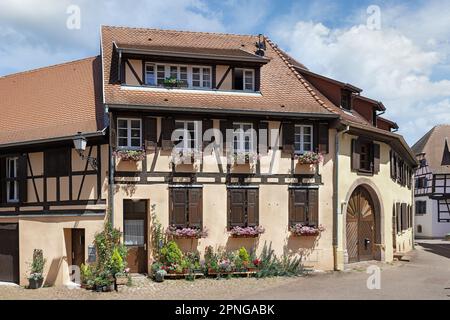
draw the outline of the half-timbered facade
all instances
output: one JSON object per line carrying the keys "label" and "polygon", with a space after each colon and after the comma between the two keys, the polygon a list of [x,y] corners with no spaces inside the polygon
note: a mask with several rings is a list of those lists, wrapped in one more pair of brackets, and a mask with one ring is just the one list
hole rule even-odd
{"label": "half-timbered facade", "polygon": [[[5,145],[1,154],[6,175],[2,178],[6,199],[15,198],[16,182],[19,198],[22,181],[27,179],[27,201],[2,204],[0,223],[18,223],[20,243],[20,267],[34,246],[42,247],[51,260],[57,256],[64,260],[71,241],[67,240],[71,228],[85,230],[84,255],[80,260],[88,260],[92,235],[100,230],[106,216],[123,232],[124,243],[129,247],[128,264],[133,272],[147,273],[151,262],[151,226],[156,219],[166,228],[193,228],[207,231],[207,237],[177,240],[183,250],[197,250],[202,254],[206,246],[223,247],[231,251],[245,245],[250,250],[260,251],[265,244],[271,244],[277,254],[301,255],[306,265],[323,270],[342,270],[347,262],[375,259],[391,262],[395,251],[409,251],[412,247],[412,173],[417,161],[402,137],[394,132],[398,127],[395,123],[379,116],[385,109],[382,103],[363,96],[360,88],[313,73],[279,48],[265,36],[219,34],[109,27],[103,27],[101,35],[101,71],[95,68],[103,86],[92,98],[91,115],[97,120],[95,130],[80,127],[59,136],[67,137],[53,150],[53,142],[36,146],[33,154],[30,143],[19,146],[17,141]],[[20,226],[37,221],[60,234],[47,237],[59,241],[57,254],[46,242],[31,242],[21,233],[32,234]],[[317,236],[295,236],[290,229],[298,224],[325,229]],[[234,237],[230,232],[236,227],[252,227],[265,232],[251,238]],[[78,132],[87,137],[88,145],[82,157],[72,146]],[[67,271],[71,262],[69,258],[59,270],[60,283],[68,282]],[[302,164],[303,157],[313,153],[321,156],[311,164]],[[14,169],[25,165],[24,155],[29,169],[26,178]],[[63,224],[50,224],[44,219],[65,219]],[[25,207],[34,208],[33,215],[22,213]],[[97,166],[93,167],[86,157],[96,158]],[[12,233],[4,231],[4,237],[10,237]],[[25,274],[21,266],[20,278]]]}
{"label": "half-timbered facade", "polygon": [[440,125],[433,128],[427,133],[412,147],[417,156],[419,165],[416,171],[415,180],[415,223],[417,237],[426,237],[430,238],[439,237],[443,237],[450,232],[450,153],[448,143],[448,138],[450,135],[450,125]]}

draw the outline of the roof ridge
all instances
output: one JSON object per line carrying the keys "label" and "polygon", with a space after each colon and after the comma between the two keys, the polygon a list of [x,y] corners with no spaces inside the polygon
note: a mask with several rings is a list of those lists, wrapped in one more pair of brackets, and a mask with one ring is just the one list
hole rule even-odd
{"label": "roof ridge", "polygon": [[272,40],[267,37],[265,37],[266,40],[273,49],[279,56],[282,60],[298,79],[315,100],[323,107],[330,112],[334,114],[339,114],[335,112],[322,100],[320,98],[314,90],[295,68],[292,63],[289,62],[283,55],[278,48],[278,44],[277,46]]}
{"label": "roof ridge", "polygon": [[54,68],[68,65],[83,62],[81,61],[93,59],[100,57],[100,55],[95,55],[97,56],[92,56],[78,59],[64,62],[47,66],[37,68],[29,70],[22,71],[2,76],[0,76],[0,80],[5,79],[11,77],[27,74],[40,71],[47,69],[52,69]]}
{"label": "roof ridge", "polygon": [[186,33],[202,34],[213,35],[233,36],[242,37],[255,37],[259,35],[255,34],[238,34],[236,33],[218,32],[196,31],[188,30],[164,29],[160,28],[153,28],[137,27],[117,26],[105,25],[101,25],[102,30],[105,26],[106,28],[123,29],[145,30],[148,31],[160,31],[169,32]]}

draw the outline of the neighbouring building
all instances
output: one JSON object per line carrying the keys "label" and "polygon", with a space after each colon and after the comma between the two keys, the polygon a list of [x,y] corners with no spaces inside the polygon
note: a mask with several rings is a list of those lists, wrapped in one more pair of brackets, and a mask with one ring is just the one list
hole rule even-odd
{"label": "neighbouring building", "polygon": [[434,127],[415,143],[412,148],[416,155],[420,166],[416,169],[415,182],[415,234],[417,238],[442,238],[450,233],[450,153],[449,149],[450,125],[439,125]]}
{"label": "neighbouring building", "polygon": [[[177,240],[182,249],[203,251],[209,245],[233,250],[243,246],[259,252],[265,244],[271,244],[276,253],[301,255],[305,265],[324,270],[343,270],[347,263],[364,260],[392,261],[395,253],[411,250],[413,243],[413,172],[416,166],[415,156],[402,137],[394,132],[399,128],[395,123],[379,116],[386,110],[382,103],[363,96],[359,88],[312,72],[264,36],[158,30],[104,26],[101,30],[101,51],[99,56],[26,72],[0,77],[0,181],[1,185],[0,222],[0,280],[25,284],[33,249],[42,248],[47,259],[46,284],[63,284],[69,281],[69,266],[95,260],[94,237],[108,217],[123,233],[124,242],[129,248],[128,264],[133,272],[147,273],[151,262],[151,227],[156,218],[164,227],[208,229],[206,238]],[[266,230],[256,238],[242,238],[229,235],[233,227],[259,227]],[[317,236],[294,236],[290,228],[299,224],[326,228]],[[316,164],[304,165],[300,159],[310,152],[320,153],[324,159]],[[74,140],[88,143],[86,148],[74,147]]]}

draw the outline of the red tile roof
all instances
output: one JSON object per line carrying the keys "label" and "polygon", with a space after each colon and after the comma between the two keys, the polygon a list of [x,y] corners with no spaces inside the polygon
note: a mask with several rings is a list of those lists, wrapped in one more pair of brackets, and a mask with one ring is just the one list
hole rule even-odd
{"label": "red tile roof", "polygon": [[0,145],[18,142],[31,141],[59,137],[71,136],[80,131],[84,133],[91,133],[104,129],[104,110],[102,105],[101,70],[101,60],[99,56],[84,59],[34,70],[0,77]]}

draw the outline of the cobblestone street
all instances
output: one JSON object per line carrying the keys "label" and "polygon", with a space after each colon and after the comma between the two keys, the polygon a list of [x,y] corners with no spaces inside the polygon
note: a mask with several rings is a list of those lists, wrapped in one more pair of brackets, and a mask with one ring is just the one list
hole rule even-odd
{"label": "cobblestone street", "polygon": [[[411,262],[402,261],[389,264],[368,262],[352,265],[350,269],[343,272],[314,273],[305,277],[285,278],[280,277],[260,279],[251,278],[215,279],[198,279],[194,281],[176,280],[167,280],[162,283],[157,283],[143,277],[134,278],[133,286],[123,288],[123,292],[98,293],[81,289],[69,289],[62,287],[43,288],[38,290],[30,290],[15,286],[0,286],[0,299],[155,299],[159,300],[174,299],[259,299],[450,299],[450,243],[438,240],[423,240],[417,242],[416,250],[410,254]],[[366,272],[367,266],[374,264],[381,267],[381,290],[367,290],[366,281],[369,276]]]}

